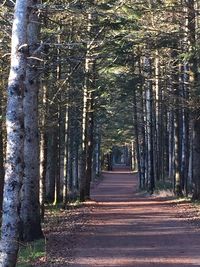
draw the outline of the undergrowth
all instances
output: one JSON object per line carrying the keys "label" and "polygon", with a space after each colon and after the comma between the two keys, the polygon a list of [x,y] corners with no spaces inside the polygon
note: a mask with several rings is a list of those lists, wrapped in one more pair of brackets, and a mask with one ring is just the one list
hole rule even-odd
{"label": "undergrowth", "polygon": [[162,190],[173,190],[173,185],[171,181],[165,180],[167,181],[157,181],[155,185],[155,190],[159,191]]}
{"label": "undergrowth", "polygon": [[17,267],[31,267],[31,264],[37,260],[38,259],[45,256],[45,239],[42,239],[28,243],[20,245],[19,254],[18,258]]}

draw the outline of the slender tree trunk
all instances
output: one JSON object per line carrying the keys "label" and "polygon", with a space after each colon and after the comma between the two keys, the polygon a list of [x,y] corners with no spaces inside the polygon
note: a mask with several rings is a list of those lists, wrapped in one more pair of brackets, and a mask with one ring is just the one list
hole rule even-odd
{"label": "slender tree trunk", "polygon": [[6,116],[7,138],[6,162],[5,173],[5,180],[4,193],[3,210],[1,236],[0,259],[0,267],[15,267],[16,263],[19,244],[20,209],[20,193],[23,177],[23,170],[24,160],[23,156],[24,152],[24,128],[23,105],[24,84],[26,75],[27,55],[27,29],[28,7],[29,1],[25,0],[17,0],[15,6],[14,19],[13,21],[11,51],[11,66],[8,85],[8,90],[7,111]]}
{"label": "slender tree trunk", "polygon": [[[189,109],[183,105],[182,112],[183,118],[182,122],[183,124],[183,129],[182,148],[182,167],[183,187],[184,193],[187,197],[188,195],[188,179],[189,159],[190,155],[189,144],[189,140],[190,136],[189,131]],[[183,96],[184,102],[188,101],[189,99],[189,92],[188,88],[189,78],[187,73],[188,67],[186,64],[183,68],[183,73],[184,73],[182,78],[183,82]]]}
{"label": "slender tree trunk", "polygon": [[40,138],[40,211],[42,221],[44,218],[45,207],[46,191],[45,181],[46,176],[47,158],[47,134],[46,130],[47,124],[46,125],[47,119],[47,115],[46,117],[47,109],[47,89],[46,85],[41,86],[43,90],[42,94],[42,98],[43,110],[42,110],[40,115],[41,119]]}
{"label": "slender tree trunk", "polygon": [[200,169],[200,159],[199,161],[200,155],[200,119],[195,119],[194,123],[193,132],[193,181],[195,185],[193,195],[193,200],[199,200],[200,198],[200,181],[199,177]]}
{"label": "slender tree trunk", "polygon": [[87,141],[87,123],[88,115],[87,111],[88,107],[88,100],[87,102],[88,94],[87,88],[88,87],[84,86],[83,106],[83,110],[82,127],[82,145],[80,169],[80,201],[84,201],[85,199],[86,191],[85,193],[86,183],[86,165],[87,147],[86,149]]}
{"label": "slender tree trunk", "polygon": [[146,112],[145,93],[146,92],[142,92],[142,89],[144,88],[140,88],[141,93],[140,92],[140,96],[141,100],[139,101],[140,105],[139,110],[140,117],[139,122],[141,125],[140,129],[141,135],[140,155],[141,159],[141,164],[142,182],[142,187],[143,189],[147,187],[148,177],[148,150],[147,141],[147,137],[146,132],[147,134],[146,127],[146,120],[145,116]]}
{"label": "slender tree trunk", "polygon": [[[193,181],[193,138],[190,138],[189,143],[189,159],[188,174],[188,183],[191,185]],[[190,131],[189,130],[190,136],[191,136],[193,132],[193,123],[192,123]]]}
{"label": "slender tree trunk", "polygon": [[[61,158],[61,120],[62,122],[61,115],[61,108],[60,103],[59,103],[57,107],[57,111],[58,115],[57,116],[57,125],[56,130],[57,130],[55,134],[56,135],[55,140],[56,151],[55,158],[56,158],[55,165],[55,180],[54,195],[54,199],[53,204],[55,205],[59,203],[61,199],[61,187],[60,189],[61,181],[60,179],[61,175],[61,170],[60,166]],[[60,99],[58,100],[60,101]]]}
{"label": "slender tree trunk", "polygon": [[155,68],[155,72],[156,80],[155,84],[156,104],[156,142],[155,146],[156,150],[155,156],[156,164],[156,176],[157,180],[163,180],[164,175],[163,171],[164,157],[163,149],[164,151],[163,140],[163,130],[162,111],[162,89],[160,83],[160,66],[159,53],[160,52],[156,51]]}
{"label": "slender tree trunk", "polygon": [[[168,178],[172,181],[174,181],[174,173],[175,175],[174,166],[174,109],[172,103],[169,103],[168,118],[168,130],[169,134],[168,141],[168,167],[169,165],[168,172]],[[170,88],[169,95],[170,99],[173,95],[173,88],[171,84],[170,83],[169,88]]]}
{"label": "slender tree trunk", "polygon": [[79,145],[76,140],[75,148],[75,152],[74,167],[74,171],[75,187],[75,191],[76,195],[78,195],[79,185],[79,167],[78,169],[79,163]]}
{"label": "slender tree trunk", "polygon": [[[74,144],[74,137],[73,120],[74,120],[73,115],[74,115],[73,112],[72,107],[70,107],[69,110],[68,135],[68,166],[67,170],[68,182],[68,198],[71,200],[73,200],[74,196],[73,195],[74,191],[73,184],[73,162]],[[70,100],[69,101],[70,103]]]}
{"label": "slender tree trunk", "polygon": [[133,115],[134,133],[136,145],[137,163],[138,167],[139,181],[139,187],[141,190],[142,186],[143,177],[142,174],[142,168],[141,164],[142,159],[140,151],[139,136],[138,123],[139,125],[138,116],[137,104],[136,95],[136,89],[134,86],[133,91]]}
{"label": "slender tree trunk", "polygon": [[154,150],[153,127],[153,95],[152,82],[150,81],[151,77],[151,64],[150,59],[146,57],[145,60],[145,66],[147,74],[146,91],[146,101],[147,121],[147,128],[148,148],[148,173],[149,175],[148,188],[151,193],[153,193],[155,187],[154,166]]}
{"label": "slender tree trunk", "polygon": [[177,51],[173,49],[172,53],[173,65],[173,73],[172,77],[173,77],[174,97],[174,152],[175,172],[174,189],[176,196],[180,197],[183,195],[182,192],[182,187],[181,166],[181,138],[180,133],[181,129],[180,120],[180,94],[179,73],[179,65],[177,59]]}
{"label": "slender tree trunk", "polygon": [[[4,154],[3,137],[3,133],[4,129],[3,126],[3,122],[2,117],[3,119],[2,101],[2,91],[0,93],[0,211],[2,211],[3,197],[4,178]],[[0,88],[1,91],[2,89],[3,88]]]}
{"label": "slender tree trunk", "polygon": [[57,131],[57,127],[54,126],[56,129],[49,129],[48,133],[47,148],[47,158],[46,177],[45,176],[46,184],[46,195],[47,199],[49,202],[53,202],[54,201],[55,191],[55,184],[56,180],[55,180],[57,164]]}
{"label": "slender tree trunk", "polygon": [[[57,152],[56,169],[55,180],[55,187],[54,198],[54,202],[53,204],[55,205],[60,202],[61,198],[61,191],[60,187],[61,183],[61,170],[60,166],[61,160],[61,152],[62,148],[61,139],[62,117],[61,119],[62,113],[61,100],[62,96],[62,92],[60,91],[58,94],[57,113],[57,136],[56,140]],[[57,64],[56,73],[57,83],[59,83],[61,78],[62,73],[61,60],[61,55],[60,57],[61,52],[60,48],[61,40],[61,26],[58,26],[58,31],[57,42],[58,46],[57,51]]]}
{"label": "slender tree trunk", "polygon": [[182,196],[182,183],[181,174],[180,157],[180,139],[179,132],[180,128],[179,117],[179,110],[176,110],[175,113],[175,125],[174,123],[175,130],[174,141],[175,141],[174,145],[175,155],[175,193],[178,197]]}
{"label": "slender tree trunk", "polygon": [[46,173],[47,155],[47,138],[44,128],[40,136],[40,210],[41,220],[44,220],[45,207],[46,191],[45,181]]}
{"label": "slender tree trunk", "polygon": [[135,143],[133,140],[131,143],[131,169],[132,171],[136,171],[137,169],[135,158],[136,158],[135,155]]}
{"label": "slender tree trunk", "polygon": [[66,207],[68,199],[68,152],[69,134],[69,111],[68,100],[67,98],[67,103],[65,113],[65,133],[64,142],[65,146],[64,155],[64,176],[63,193],[63,204],[64,208]]}
{"label": "slender tree trunk", "polygon": [[101,172],[101,138],[100,131],[99,127],[100,128],[98,124],[97,123],[95,130],[96,128],[96,142],[95,157],[96,164],[95,165],[95,178],[100,176]]}
{"label": "slender tree trunk", "polygon": [[91,81],[89,96],[88,118],[88,132],[87,149],[86,168],[86,199],[89,199],[90,197],[90,186],[92,179],[92,161],[93,157],[94,139],[94,102],[93,104],[94,97],[95,77],[95,64],[93,61],[92,68],[92,77],[90,77]]}

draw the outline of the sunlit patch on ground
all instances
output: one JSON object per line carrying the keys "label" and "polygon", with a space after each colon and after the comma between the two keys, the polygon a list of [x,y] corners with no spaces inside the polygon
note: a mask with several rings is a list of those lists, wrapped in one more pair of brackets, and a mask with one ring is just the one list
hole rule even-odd
{"label": "sunlit patch on ground", "polygon": [[[137,176],[130,173],[106,172],[103,180],[92,189],[91,200],[87,201],[85,205],[73,211],[67,212],[63,212],[60,219],[54,217],[48,232],[47,257],[48,263],[39,266],[47,266],[96,267],[94,266],[108,267],[110,266],[115,267],[119,266],[130,267],[179,267],[200,266],[199,242],[200,238],[200,231],[193,226],[185,221],[185,215],[180,217],[184,210],[184,205],[189,205],[187,200],[183,200],[177,207],[177,200],[170,196],[160,195],[149,196],[143,193],[139,193],[137,189]],[[54,232],[50,231],[54,228]]]}

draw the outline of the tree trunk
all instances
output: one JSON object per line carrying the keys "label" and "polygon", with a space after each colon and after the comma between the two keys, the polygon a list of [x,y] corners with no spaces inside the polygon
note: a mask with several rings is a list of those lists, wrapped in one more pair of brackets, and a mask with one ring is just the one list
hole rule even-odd
{"label": "tree trunk", "polygon": [[[183,119],[182,121],[183,125],[183,129],[182,148],[182,162],[181,166],[183,181],[183,187],[184,193],[187,197],[188,195],[188,180],[189,160],[190,155],[189,142],[190,138],[189,127],[189,108],[184,106],[183,105],[182,111]],[[183,98],[185,102],[189,100],[189,92],[188,88],[189,78],[188,74],[186,74],[188,71],[189,70],[187,65],[186,65],[183,67],[183,71],[184,75],[182,76],[183,84]]]}
{"label": "tree trunk", "polygon": [[155,187],[154,168],[154,153],[153,126],[153,94],[151,78],[151,63],[149,58],[147,56],[145,59],[145,66],[147,75],[146,90],[146,102],[147,122],[147,130],[148,150],[148,176],[149,174],[148,188],[151,193],[153,193]]}
{"label": "tree trunk", "polygon": [[164,151],[163,140],[163,130],[162,111],[162,89],[160,83],[160,66],[159,53],[160,52],[156,51],[155,68],[155,72],[156,80],[155,85],[156,105],[156,141],[155,145],[156,149],[155,157],[156,163],[156,178],[159,182],[159,180],[163,180],[164,176],[163,169],[164,160],[164,156],[163,149]]}
{"label": "tree trunk", "polygon": [[46,119],[47,107],[47,88],[44,84],[43,86],[42,99],[43,109],[40,115],[41,119],[40,138],[40,188],[40,211],[42,221],[44,218],[45,207],[46,191],[45,181],[46,176],[47,158],[47,138],[46,127],[47,127],[46,123],[47,117]]}
{"label": "tree trunk", "polygon": [[68,152],[69,134],[69,107],[67,102],[65,113],[65,130],[64,143],[65,147],[64,152],[64,175],[63,192],[63,207],[65,208],[67,204],[68,198]]}
{"label": "tree trunk", "polygon": [[200,198],[200,180],[199,176],[200,172],[200,119],[195,119],[194,123],[193,132],[193,180],[195,185],[194,189],[193,196],[192,195],[193,200],[199,200]]}
{"label": "tree trunk", "polygon": [[[85,77],[83,103],[82,131],[82,144],[81,163],[81,167],[80,190],[80,200],[83,201],[90,197],[90,184],[92,177],[91,178],[92,172],[92,164],[91,164],[93,144],[92,145],[93,139],[93,132],[91,136],[91,133],[93,125],[93,116],[91,112],[92,103],[93,99],[94,81],[94,76],[95,64],[93,56],[91,52],[90,43],[87,45],[87,49],[85,63]],[[92,25],[94,18],[89,12],[88,17],[88,25],[87,29],[90,41],[92,44]]]}
{"label": "tree trunk", "polygon": [[48,132],[47,151],[47,159],[46,178],[46,195],[47,201],[52,202],[54,201],[55,191],[55,178],[57,170],[56,171],[57,167],[57,127],[56,125],[55,129],[50,129]]}
{"label": "tree trunk", "polygon": [[69,117],[68,134],[68,156],[67,154],[68,160],[68,166],[67,170],[68,182],[67,186],[68,188],[68,198],[71,200],[73,200],[73,190],[74,192],[73,183],[73,162],[74,144],[74,138],[73,121],[73,111],[71,106],[69,109]]}
{"label": "tree trunk", "polygon": [[[25,88],[23,105],[24,113],[24,126],[25,130],[24,147],[24,176],[22,189],[21,204],[21,208],[20,215],[22,223],[22,240],[27,241],[31,241],[43,237],[41,226],[40,214],[39,195],[39,143],[38,120],[38,100],[39,84],[37,66],[38,68],[38,60],[30,59],[27,66]],[[37,56],[34,53],[38,46],[38,37],[39,33],[38,20],[38,15],[36,9],[33,7],[30,12],[28,26],[27,30],[28,34],[29,52],[31,56]],[[32,1],[30,3],[32,7],[36,3]]]}
{"label": "tree trunk", "polygon": [[1,236],[0,261],[0,266],[5,267],[15,267],[16,263],[19,244],[20,209],[20,193],[23,177],[23,170],[24,160],[23,156],[24,152],[24,128],[23,105],[24,84],[26,75],[27,55],[27,28],[28,8],[29,0],[16,0],[12,32],[11,53],[11,66],[8,85],[8,90],[7,111],[6,116],[7,138],[6,162],[5,171],[4,199],[3,204],[2,229]]}
{"label": "tree trunk", "polygon": [[[2,101],[2,91],[0,93],[0,211],[2,211],[3,197],[4,178],[4,154],[3,137],[3,130],[4,132],[3,123],[3,118]],[[2,89],[3,88],[0,88],[1,91]],[[2,76],[1,78],[3,78]]]}
{"label": "tree trunk", "polygon": [[176,196],[180,197],[183,195],[182,191],[182,187],[181,166],[181,152],[182,154],[181,147],[181,137],[180,133],[181,129],[180,118],[181,114],[180,113],[180,94],[179,73],[179,68],[177,58],[177,51],[173,49],[172,53],[172,57],[174,61],[173,64],[173,75],[172,75],[174,86],[174,137],[174,152],[175,172],[175,178],[174,191],[176,195]]}
{"label": "tree trunk", "polygon": [[[87,142],[87,125],[88,115],[87,111],[88,107],[88,93],[87,88],[88,87],[84,86],[83,106],[82,125],[82,146],[80,168],[80,201],[84,201],[85,200],[86,190],[85,192],[86,184],[86,166],[87,148],[86,149]],[[87,62],[86,63],[87,65]]]}
{"label": "tree trunk", "polygon": [[[198,97],[200,96],[199,92],[198,77],[198,64],[196,54],[196,17],[195,2],[194,0],[186,1],[188,13],[188,49],[191,54],[189,61],[190,72],[189,73],[190,89],[193,94],[194,92],[194,96]],[[196,109],[194,113],[193,122],[193,153],[192,157],[193,161],[193,180],[194,184],[193,193],[193,199],[195,200],[199,200],[200,198],[200,178],[199,174],[200,162],[200,124],[199,113],[200,113],[198,109]]]}
{"label": "tree trunk", "polygon": [[141,190],[142,186],[143,179],[142,172],[142,159],[140,151],[139,136],[138,123],[139,125],[138,116],[136,93],[136,89],[134,86],[133,91],[133,116],[134,132],[135,140],[136,150],[137,158],[137,162],[139,177],[139,187]]}
{"label": "tree trunk", "polygon": [[[168,130],[169,134],[168,143],[168,178],[172,181],[174,181],[174,172],[175,174],[174,167],[174,110],[172,104],[172,103],[169,104],[168,117]],[[170,96],[173,95],[173,88],[171,84],[169,86],[170,93],[169,91]]]}

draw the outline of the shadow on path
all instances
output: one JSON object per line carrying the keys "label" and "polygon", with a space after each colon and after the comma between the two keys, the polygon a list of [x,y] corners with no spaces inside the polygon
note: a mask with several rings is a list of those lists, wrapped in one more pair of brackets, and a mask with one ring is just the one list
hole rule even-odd
{"label": "shadow on path", "polygon": [[177,218],[176,210],[167,199],[156,199],[151,197],[143,196],[137,193],[137,175],[118,170],[117,172],[108,172],[104,173],[104,179],[97,187],[92,190],[92,199],[96,202],[93,211],[90,215],[90,219],[84,230],[78,234],[78,236],[73,254],[74,259],[70,262],[69,266],[78,267],[93,267],[97,266],[106,267],[112,266],[137,267],[179,267],[200,266],[200,232],[196,230],[181,218]]}

